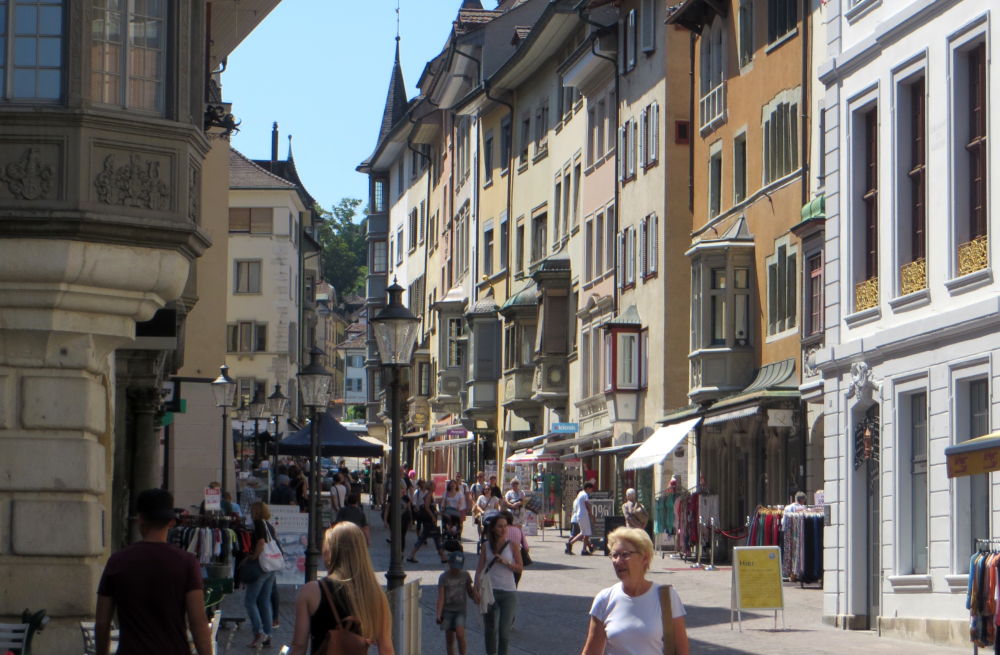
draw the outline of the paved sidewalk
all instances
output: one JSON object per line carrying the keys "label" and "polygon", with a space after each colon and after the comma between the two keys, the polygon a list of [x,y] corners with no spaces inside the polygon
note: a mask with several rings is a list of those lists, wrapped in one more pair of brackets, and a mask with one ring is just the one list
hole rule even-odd
{"label": "paved sidewalk", "polygon": [[[743,632],[730,628],[730,568],[721,566],[717,571],[692,570],[687,562],[657,557],[649,575],[656,582],[674,584],[685,604],[693,654],[842,655],[846,653],[931,655],[970,653],[972,648],[949,648],[877,637],[873,632],[845,631],[821,624],[822,590],[815,588],[800,589],[798,584],[785,584],[785,629],[774,630],[773,613],[743,613]],[[596,592],[617,582],[608,558],[601,556],[564,555],[564,534],[548,529],[543,536],[529,537],[535,564],[525,571],[518,591],[518,611],[512,634],[511,655],[578,655],[585,641],[590,605]],[[445,654],[444,634],[434,622],[437,578],[444,568],[430,544],[417,553],[418,565],[403,561],[408,581],[420,580],[422,595],[422,654]],[[297,588],[281,587],[280,628],[275,631],[272,647],[263,651],[276,653],[282,644],[290,644],[294,619],[294,600]],[[368,512],[372,527],[372,557],[379,579],[383,581],[389,558],[387,532],[376,513]],[[484,655],[483,624],[470,600],[467,624],[468,655]],[[220,631],[221,653],[250,653],[245,646],[252,638],[247,622],[233,636],[231,647],[225,648],[230,633]],[[473,573],[476,565],[475,528],[469,520],[465,527],[466,567]],[[242,591],[238,591],[223,601],[224,617],[245,617]],[[408,547],[415,541],[411,531],[406,540]]]}

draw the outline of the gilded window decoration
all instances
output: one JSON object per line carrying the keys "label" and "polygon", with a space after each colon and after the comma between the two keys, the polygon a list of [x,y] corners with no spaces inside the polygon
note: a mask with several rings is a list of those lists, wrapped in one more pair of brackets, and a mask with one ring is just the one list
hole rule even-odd
{"label": "gilded window decoration", "polygon": [[970,241],[963,243],[958,246],[958,272],[959,276],[966,275],[986,268],[989,264],[988,257],[988,237],[984,234]]}
{"label": "gilded window decoration", "polygon": [[926,268],[926,261],[923,257],[902,265],[900,269],[900,291],[902,295],[905,295],[923,290],[927,287]]}
{"label": "gilded window decoration", "polygon": [[879,301],[878,276],[863,281],[856,284],[855,289],[855,311],[863,311],[877,306]]}

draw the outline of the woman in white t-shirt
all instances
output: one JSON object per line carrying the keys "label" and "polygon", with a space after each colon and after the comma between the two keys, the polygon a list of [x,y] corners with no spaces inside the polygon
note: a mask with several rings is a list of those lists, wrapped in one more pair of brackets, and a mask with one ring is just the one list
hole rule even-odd
{"label": "woman in white t-shirt", "polygon": [[[653,557],[653,544],[647,533],[642,529],[622,527],[615,530],[607,537],[613,566],[620,583],[598,592],[591,607],[589,629],[582,655],[663,655],[663,616],[660,600],[660,586],[645,578]],[[673,631],[673,654],[690,655],[685,619],[685,609],[675,589],[671,586],[669,590],[671,616]]]}

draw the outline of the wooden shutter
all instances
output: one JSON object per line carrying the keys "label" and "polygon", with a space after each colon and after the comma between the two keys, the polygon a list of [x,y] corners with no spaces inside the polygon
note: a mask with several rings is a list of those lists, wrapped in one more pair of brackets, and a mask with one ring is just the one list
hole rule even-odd
{"label": "wooden shutter", "polygon": [[646,150],[647,146],[646,141],[648,126],[648,111],[644,108],[640,113],[638,136],[638,158],[640,163],[644,166],[646,165]]}
{"label": "wooden shutter", "polygon": [[270,208],[252,208],[250,211],[250,232],[256,234],[270,234],[273,229],[273,210]]}
{"label": "wooden shutter", "polygon": [[229,208],[229,232],[249,232],[251,224],[250,219],[250,208]]}
{"label": "wooden shutter", "polygon": [[639,233],[639,271],[641,277],[645,277],[648,271],[647,266],[647,259],[648,217],[644,217],[640,222]]}
{"label": "wooden shutter", "polygon": [[651,164],[658,160],[659,126],[659,108],[658,103],[654,102],[650,107],[649,124],[649,135],[647,147],[648,153],[648,159]]}
{"label": "wooden shutter", "polygon": [[626,284],[625,276],[624,251],[624,232],[617,233],[617,271],[619,287],[624,287]]}
{"label": "wooden shutter", "polygon": [[658,250],[658,217],[655,213],[649,217],[648,226],[648,233],[647,240],[649,253],[648,258],[648,269],[651,274],[657,272]]}

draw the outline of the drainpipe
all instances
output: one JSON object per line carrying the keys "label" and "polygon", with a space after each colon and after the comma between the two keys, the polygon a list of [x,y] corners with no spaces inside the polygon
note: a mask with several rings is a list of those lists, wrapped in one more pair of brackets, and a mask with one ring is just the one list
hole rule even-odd
{"label": "drainpipe", "polygon": [[691,31],[689,41],[689,94],[688,157],[689,168],[688,173],[688,189],[689,201],[688,205],[689,211],[693,213],[694,191],[694,138],[693,131],[696,124],[695,103],[695,92],[696,88],[695,81],[695,51],[696,33]]}
{"label": "drainpipe", "polygon": [[[613,123],[616,129],[614,135],[616,145],[614,163],[616,178],[614,192],[615,220],[614,230],[617,238],[622,210],[620,204],[620,192],[621,180],[618,174],[620,167],[620,159],[623,155],[619,150],[618,132],[619,126],[619,108],[621,100],[620,88],[621,77],[618,71],[618,63],[616,58],[600,54],[596,51],[596,39],[592,38],[591,49],[594,56],[608,61],[613,66],[615,85],[615,101],[613,107]],[[615,24],[605,25],[591,20],[585,13],[587,1],[583,0],[574,7],[581,20],[598,29],[593,36],[613,28]],[[613,278],[615,303],[614,307],[615,313],[619,309],[620,289],[618,274],[620,262],[615,263]],[[615,248],[615,257],[617,261],[618,251],[617,243],[604,245]]]}
{"label": "drainpipe", "polygon": [[[512,163],[513,159],[513,142],[515,110],[514,105],[496,97],[490,96],[490,89],[488,80],[483,80],[484,97],[508,108],[510,123],[510,146],[506,164],[507,170],[506,206],[507,224],[508,232],[506,260],[503,265],[507,273],[505,277],[506,297],[510,298],[511,288],[511,280],[513,273],[510,265],[511,255],[511,245],[513,233],[511,229],[514,225],[512,215],[512,185],[514,174]],[[500,136],[502,141],[503,136],[502,129]]]}
{"label": "drainpipe", "polygon": [[801,83],[802,93],[800,126],[801,134],[800,140],[801,156],[801,205],[805,205],[809,200],[809,181],[810,173],[809,156],[810,152],[808,141],[810,133],[808,121],[809,115],[809,92],[810,58],[809,21],[808,10],[810,6],[810,0],[801,0],[802,26],[802,79]]}

